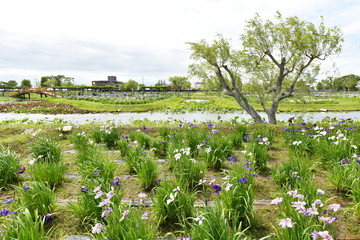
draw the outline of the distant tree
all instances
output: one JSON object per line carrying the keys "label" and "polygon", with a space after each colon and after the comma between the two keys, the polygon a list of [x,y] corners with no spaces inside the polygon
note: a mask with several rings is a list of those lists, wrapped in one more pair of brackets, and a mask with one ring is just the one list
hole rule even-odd
{"label": "distant tree", "polygon": [[175,76],[171,77],[170,76],[169,80],[171,83],[172,89],[177,91],[182,90],[186,90],[191,88],[191,84],[187,77]]}
{"label": "distant tree", "polygon": [[18,84],[17,81],[13,80],[9,80],[7,83],[7,86],[11,88],[16,88]]}
{"label": "distant tree", "polygon": [[61,87],[64,83],[67,86],[73,85],[73,80],[75,79],[71,77],[67,77],[63,75],[59,75],[55,76],[51,75],[52,76],[45,76],[41,77],[40,86],[43,87]]}
{"label": "distant tree", "polygon": [[336,85],[336,90],[339,91],[343,90],[348,91],[355,91],[357,90],[357,86],[360,80],[360,76],[355,75],[353,74],[349,74],[351,75],[346,75],[335,79],[334,82],[335,87]]}
{"label": "distant tree", "polygon": [[129,81],[123,84],[121,84],[119,88],[121,89],[119,90],[130,91],[134,91],[138,89],[139,87],[139,83],[134,80],[132,80],[130,79]]}
{"label": "distant tree", "polygon": [[163,86],[167,86],[166,80],[158,80],[158,82],[153,86],[159,87]]}
{"label": "distant tree", "polygon": [[252,96],[261,106],[267,115],[269,124],[277,124],[276,114],[280,102],[287,98],[292,97],[296,91],[299,81],[308,81],[314,78],[319,71],[320,62],[332,55],[340,53],[343,39],[339,28],[326,28],[322,20],[318,26],[310,22],[302,20],[295,16],[284,18],[278,11],[276,21],[262,20],[259,15],[248,21],[245,28],[245,32],[240,38],[243,47],[238,50],[233,49],[229,41],[220,36],[209,45],[205,40],[195,43],[189,43],[192,51],[191,58],[196,62],[189,66],[191,72],[204,79],[205,73],[211,81],[215,76],[224,93],[233,97],[242,108],[252,117],[255,122],[264,123],[264,121],[258,112],[249,101],[248,97]]}
{"label": "distant tree", "polygon": [[19,87],[24,88],[31,88],[32,86],[31,81],[28,79],[23,79],[21,83],[21,86]]}

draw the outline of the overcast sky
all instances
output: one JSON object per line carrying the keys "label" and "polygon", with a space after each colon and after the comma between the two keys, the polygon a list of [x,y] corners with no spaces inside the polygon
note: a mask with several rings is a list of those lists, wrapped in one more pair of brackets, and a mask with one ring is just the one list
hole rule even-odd
{"label": "overcast sky", "polygon": [[[42,76],[59,74],[75,78],[75,84],[83,84],[90,85],[92,80],[106,79],[108,75],[115,75],[121,81],[127,82],[130,78],[150,86],[160,80],[166,80],[171,76],[187,76],[190,52],[186,42],[194,42],[204,39],[212,41],[217,32],[233,40],[233,46],[239,44],[239,36],[243,30],[245,22],[259,13],[263,19],[274,19],[275,12],[279,10],[284,16],[297,15],[302,19],[318,23],[323,15],[327,27],[339,26],[344,34],[343,52],[325,63],[323,68],[330,76],[352,74],[360,75],[360,0],[354,0],[155,0],[11,0],[0,0],[0,81],[16,80],[20,83],[22,79],[39,80]],[[333,60],[336,64],[336,72],[332,65]]]}

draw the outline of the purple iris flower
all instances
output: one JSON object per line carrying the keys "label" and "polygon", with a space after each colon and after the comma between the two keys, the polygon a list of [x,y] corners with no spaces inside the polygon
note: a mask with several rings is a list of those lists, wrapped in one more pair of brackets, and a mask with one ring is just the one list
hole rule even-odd
{"label": "purple iris flower", "polygon": [[167,143],[165,141],[161,141],[162,145],[163,144]]}
{"label": "purple iris flower", "polygon": [[183,124],[179,124],[178,127],[181,128],[183,127]]}
{"label": "purple iris flower", "polygon": [[100,172],[100,170],[96,170],[93,175],[93,176],[97,176]]}
{"label": "purple iris flower", "polygon": [[0,215],[4,216],[8,216],[10,213],[11,212],[7,209],[2,209],[4,210],[0,210]]}
{"label": "purple iris flower", "polygon": [[242,183],[246,184],[248,181],[248,179],[244,177],[244,178],[239,179],[239,182]]}
{"label": "purple iris flower", "polygon": [[245,141],[246,139],[250,139],[250,136],[244,136]]}
{"label": "purple iris flower", "polygon": [[26,191],[31,188],[27,185],[23,185],[22,188],[25,192]]}
{"label": "purple iris flower", "polygon": [[214,191],[214,195],[220,194],[219,193],[221,190],[222,189],[220,184],[214,184],[213,186],[212,184],[212,188],[216,191]]}
{"label": "purple iris flower", "polygon": [[14,201],[14,198],[9,198],[11,199],[7,199],[7,200],[2,203],[4,204],[9,204]]}
{"label": "purple iris flower", "polygon": [[234,156],[230,156],[232,157],[229,157],[230,162],[232,162],[233,163],[238,161],[236,157]]}
{"label": "purple iris flower", "polygon": [[159,178],[155,181],[158,183],[159,183],[163,180],[160,178]]}
{"label": "purple iris flower", "polygon": [[243,167],[251,164],[252,163],[248,160],[246,160],[246,162],[242,165]]}
{"label": "purple iris flower", "polygon": [[341,162],[343,164],[347,164],[351,162],[347,159],[349,158],[344,158]]}
{"label": "purple iris flower", "polygon": [[120,181],[120,180],[117,176],[113,182],[111,182],[111,185],[115,185],[119,187],[121,186]]}
{"label": "purple iris flower", "polygon": [[88,192],[88,188],[84,186],[81,187],[81,192],[86,193]]}
{"label": "purple iris flower", "polygon": [[20,174],[23,174],[25,172],[26,168],[25,167],[21,168],[18,168],[21,170],[16,173]]}
{"label": "purple iris flower", "polygon": [[48,223],[54,219],[50,214],[46,214],[48,215],[45,215],[45,222]]}

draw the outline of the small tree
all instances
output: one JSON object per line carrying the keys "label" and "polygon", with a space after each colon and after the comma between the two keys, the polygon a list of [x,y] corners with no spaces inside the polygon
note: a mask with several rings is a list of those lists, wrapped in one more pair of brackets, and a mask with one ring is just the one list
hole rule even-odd
{"label": "small tree", "polygon": [[241,35],[242,50],[232,50],[229,41],[220,36],[210,45],[204,39],[197,43],[189,43],[192,51],[191,58],[196,62],[190,66],[190,73],[199,77],[206,83],[215,76],[225,94],[234,97],[238,104],[251,115],[255,122],[264,122],[259,114],[249,102],[248,97],[253,96],[266,113],[270,123],[276,124],[276,114],[280,101],[293,96],[299,81],[307,82],[318,73],[320,60],[324,60],[331,55],[339,53],[341,49],[342,36],[341,32],[337,27],[331,28],[326,28],[323,19],[317,28],[313,23],[301,20],[294,16],[283,19],[280,13],[277,13],[276,22],[264,21],[257,15],[246,23],[245,33]]}
{"label": "small tree", "polygon": [[134,80],[132,80],[130,79],[127,83],[121,84],[119,88],[120,88],[120,90],[130,91],[134,91],[138,89],[139,87],[139,83]]}
{"label": "small tree", "polygon": [[188,77],[172,76],[174,77],[170,77],[169,80],[171,82],[172,88],[173,90],[177,91],[189,89],[191,86],[191,84],[187,78]]}
{"label": "small tree", "polygon": [[21,86],[19,87],[24,88],[31,88],[32,86],[31,81],[27,79],[23,79],[21,83]]}
{"label": "small tree", "polygon": [[17,81],[13,80],[10,80],[6,83],[7,87],[12,88],[16,88],[18,84]]}

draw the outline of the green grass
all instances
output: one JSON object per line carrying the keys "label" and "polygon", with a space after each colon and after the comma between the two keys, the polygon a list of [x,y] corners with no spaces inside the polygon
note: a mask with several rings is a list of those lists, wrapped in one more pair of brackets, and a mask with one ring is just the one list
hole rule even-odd
{"label": "green grass", "polygon": [[186,99],[182,97],[171,97],[151,103],[145,104],[126,105],[112,104],[104,104],[95,102],[91,102],[83,100],[72,100],[61,98],[47,98],[46,101],[53,103],[63,103],[72,105],[79,108],[79,109],[83,109],[100,112],[106,111],[113,112],[135,112],[154,111],[158,110],[165,109]]}

